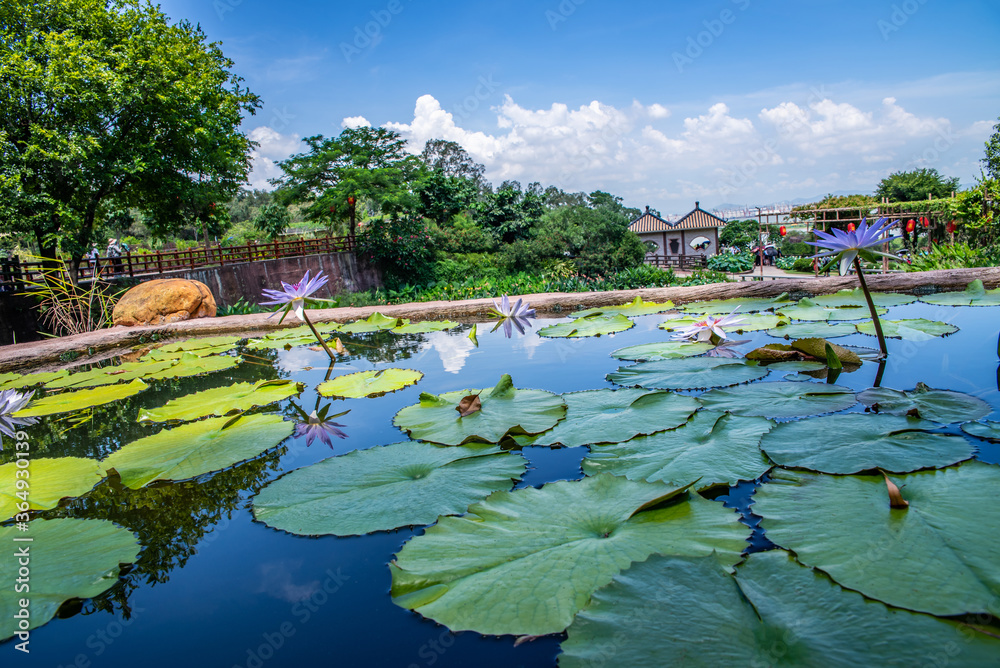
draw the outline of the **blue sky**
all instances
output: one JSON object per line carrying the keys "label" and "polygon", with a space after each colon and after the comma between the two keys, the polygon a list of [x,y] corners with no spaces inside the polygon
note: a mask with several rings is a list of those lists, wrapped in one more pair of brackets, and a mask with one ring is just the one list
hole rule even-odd
{"label": "blue sky", "polygon": [[978,174],[983,145],[1000,113],[1000,4],[994,0],[833,1],[829,0],[714,0],[710,2],[613,2],[594,0],[468,2],[405,0],[273,3],[260,0],[170,0],[161,4],[168,17],[198,22],[236,63],[235,70],[266,104],[244,127],[259,143],[252,182],[259,187],[281,172],[273,163],[300,149],[299,139],[316,134],[335,135],[351,124],[388,125],[407,138],[415,152],[431,137],[457,140],[481,163],[494,183],[508,178],[577,190],[608,189],[635,206],[649,204],[666,212],[686,212],[697,198],[707,207],[728,203],[758,205],[840,191],[871,192],[880,178],[895,170],[932,166],[970,186]]}

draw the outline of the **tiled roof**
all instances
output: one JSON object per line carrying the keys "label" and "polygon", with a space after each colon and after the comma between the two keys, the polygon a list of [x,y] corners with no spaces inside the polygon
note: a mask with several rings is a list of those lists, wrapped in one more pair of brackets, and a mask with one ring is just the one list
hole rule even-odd
{"label": "tiled roof", "polygon": [[680,230],[716,228],[726,224],[723,220],[712,214],[700,209],[700,203],[696,202],[696,206],[694,210],[676,222],[670,223],[655,215],[648,210],[629,225],[629,230],[638,233],[647,233]]}
{"label": "tiled roof", "polygon": [[693,229],[714,228],[719,227],[725,224],[723,220],[697,207],[692,211],[674,224],[674,229]]}
{"label": "tiled roof", "polygon": [[666,231],[672,229],[671,225],[666,221],[651,213],[647,212],[630,224],[628,229],[636,233],[645,233]]}

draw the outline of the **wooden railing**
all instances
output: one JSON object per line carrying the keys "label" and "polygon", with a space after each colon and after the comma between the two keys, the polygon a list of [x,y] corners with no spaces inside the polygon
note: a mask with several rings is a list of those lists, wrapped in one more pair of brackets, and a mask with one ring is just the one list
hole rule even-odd
{"label": "wooden railing", "polygon": [[[134,277],[145,277],[174,271],[223,266],[232,264],[349,251],[355,250],[357,240],[353,237],[321,237],[323,238],[280,241],[229,247],[200,247],[187,250],[161,251],[139,254],[128,252],[119,257],[99,257],[95,262],[86,258],[81,262],[78,278],[83,281],[93,279],[96,273],[105,279],[123,276]],[[0,291],[23,290],[25,280],[37,281],[42,278],[43,264],[38,262],[20,262],[17,257],[0,261]]]}
{"label": "wooden railing", "polygon": [[673,268],[684,270],[701,269],[707,267],[707,260],[705,256],[699,255],[647,255],[645,259],[645,263],[656,267]]}

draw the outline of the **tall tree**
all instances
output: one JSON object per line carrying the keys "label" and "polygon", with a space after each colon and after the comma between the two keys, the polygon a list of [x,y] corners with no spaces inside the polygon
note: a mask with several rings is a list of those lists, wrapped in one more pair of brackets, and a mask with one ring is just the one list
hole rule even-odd
{"label": "tall tree", "polygon": [[936,169],[921,168],[907,172],[896,172],[883,179],[878,186],[875,193],[876,198],[888,198],[890,202],[907,202],[928,199],[928,195],[934,198],[942,198],[947,197],[959,188],[959,181],[957,177],[950,178],[942,176]]}
{"label": "tall tree", "polygon": [[455,142],[441,139],[433,139],[427,141],[420,155],[421,160],[430,170],[443,172],[446,176],[464,178],[473,181],[477,187],[481,188],[484,184],[483,176],[486,168],[481,164],[475,162],[462,146]]}
{"label": "tall tree", "polygon": [[994,127],[993,133],[985,145],[985,156],[983,160],[985,170],[991,180],[1000,180],[1000,121]]}
{"label": "tall tree", "polygon": [[223,55],[218,43],[209,43],[201,29],[186,22],[171,25],[160,8],[142,0],[4,0],[0,5],[0,202],[0,228],[33,234],[44,256],[55,257],[58,247],[70,254],[77,267],[105,203],[113,198],[119,206],[139,205],[154,211],[157,223],[169,226],[171,208],[211,184],[213,201],[227,201],[249,174],[252,143],[239,129],[245,114],[253,114],[261,103],[230,70],[234,63]]}

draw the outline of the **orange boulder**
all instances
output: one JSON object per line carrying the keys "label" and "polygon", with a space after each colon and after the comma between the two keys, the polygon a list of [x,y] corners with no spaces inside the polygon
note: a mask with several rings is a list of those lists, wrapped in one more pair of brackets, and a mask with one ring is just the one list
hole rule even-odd
{"label": "orange boulder", "polygon": [[214,317],[216,313],[216,304],[212,294],[206,285],[198,281],[183,279],[159,279],[142,283],[126,292],[114,308],[112,316],[115,325],[131,326],[164,324],[202,317]]}

